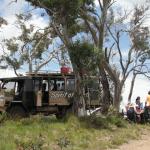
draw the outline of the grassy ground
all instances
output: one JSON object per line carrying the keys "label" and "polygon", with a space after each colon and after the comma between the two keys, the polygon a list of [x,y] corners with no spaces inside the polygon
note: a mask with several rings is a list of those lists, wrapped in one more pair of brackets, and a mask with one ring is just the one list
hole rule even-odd
{"label": "grassy ground", "polygon": [[102,118],[93,118],[95,119],[88,118],[84,118],[80,119],[80,120],[73,116],[69,117],[69,119],[64,121],[59,121],[54,117],[35,116],[30,118],[19,120],[14,121],[10,120],[3,121],[0,125],[0,150],[91,150],[89,149],[96,150],[103,150],[109,148],[113,148],[123,143],[128,141],[130,139],[134,139],[138,138],[142,131],[141,128],[147,128],[147,126],[145,125],[128,124],[128,123],[120,119],[114,117]]}

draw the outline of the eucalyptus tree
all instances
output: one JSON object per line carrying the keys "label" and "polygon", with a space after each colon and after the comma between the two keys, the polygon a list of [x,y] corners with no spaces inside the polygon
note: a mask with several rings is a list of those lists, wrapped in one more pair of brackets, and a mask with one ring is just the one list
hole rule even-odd
{"label": "eucalyptus tree", "polygon": [[43,29],[39,28],[37,28],[32,24],[28,23],[32,18],[32,14],[26,14],[28,15],[19,14],[21,15],[17,15],[17,20],[16,25],[19,31],[20,31],[20,35],[16,37],[14,37],[10,39],[4,39],[2,44],[4,45],[3,48],[3,54],[1,57],[1,61],[2,61],[9,65],[7,66],[13,68],[16,74],[17,75],[18,75],[17,70],[21,68],[22,67],[27,67],[26,71],[30,73],[35,72],[33,73],[37,73],[41,68],[47,64],[54,58],[55,58],[56,50],[51,49],[48,47],[52,44],[53,40],[51,39],[50,32],[50,28],[47,27]]}
{"label": "eucalyptus tree", "polygon": [[78,67],[72,56],[73,53],[70,52],[75,49],[73,49],[74,45],[74,41],[73,38],[82,30],[78,22],[80,22],[80,19],[78,19],[78,13],[81,6],[84,2],[79,0],[69,1],[71,0],[61,0],[63,1],[53,0],[54,1],[48,0],[43,1],[41,0],[35,1],[33,0],[29,1],[32,5],[40,7],[44,9],[47,13],[50,19],[50,26],[53,30],[53,35],[54,37],[58,37],[60,38],[63,45],[64,45],[68,52],[68,54],[70,58],[72,66],[78,82],[77,83],[76,93],[75,95],[77,100],[79,101],[74,101],[74,110],[77,114],[78,110],[78,104],[81,103],[83,104],[84,103],[84,99],[82,91],[84,91],[82,89],[83,87],[81,86],[82,80],[80,74],[78,70]]}
{"label": "eucalyptus tree", "polygon": [[[50,23],[56,36],[58,36],[67,49],[70,57],[74,72],[75,72],[78,82],[77,91],[78,99],[82,99],[82,90],[80,85],[81,85],[82,80],[80,74],[78,70],[78,67],[72,54],[74,54],[71,52],[76,50],[75,49],[71,49],[74,47],[75,37],[79,38],[78,37],[78,33],[81,35],[87,34],[88,30],[90,30],[92,34],[90,35],[93,35],[97,33],[90,28],[93,28],[89,26],[89,19],[92,18],[90,14],[88,18],[88,14],[90,11],[94,14],[96,10],[95,8],[95,4],[93,0],[76,0],[72,1],[68,0],[64,0],[60,1],[56,0],[50,1],[52,0],[46,0],[44,1],[40,0],[34,1],[36,0],[26,0],[30,2],[31,2],[32,5],[45,9],[50,18]],[[110,97],[109,84],[108,82],[106,73],[102,65],[99,65],[99,69],[100,69],[99,73],[101,77],[101,81],[103,86],[104,95],[104,99],[106,100],[103,101],[104,105],[108,109],[110,102]],[[94,40],[94,36],[92,37],[92,41],[94,41],[94,44],[92,43],[95,48],[93,49],[97,50],[97,46],[102,52],[103,43],[104,27],[101,23],[102,27],[101,28],[102,36],[99,36],[99,41]],[[101,58],[97,57],[96,57],[95,61],[98,62]],[[103,16],[103,22],[105,19],[105,15],[101,15]],[[86,22],[86,27],[85,25]],[[99,56],[101,55],[100,53]]]}
{"label": "eucalyptus tree", "polygon": [[[112,38],[114,48],[109,50],[109,57],[108,55],[109,64],[106,62],[104,62],[105,66],[105,68],[112,79],[114,83],[114,104],[116,108],[119,108],[122,91],[123,88],[126,80],[129,76],[132,72],[133,73],[133,77],[131,85],[131,89],[129,97],[129,99],[131,99],[132,91],[132,89],[134,85],[135,79],[138,74],[144,74],[148,73],[149,53],[150,53],[149,40],[149,29],[147,25],[145,24],[147,19],[147,15],[146,15],[149,9],[149,8],[148,4],[147,6],[142,5],[140,6],[135,6],[135,8],[130,13],[126,13],[120,17],[116,20],[116,24],[114,21],[113,25],[109,26],[109,24],[107,24],[107,28],[109,33]],[[125,37],[128,44],[128,48],[124,51],[122,41],[123,37]],[[110,62],[110,57],[114,57],[113,58]],[[128,20],[128,22],[126,22],[126,17]]]}
{"label": "eucalyptus tree", "polygon": [[[129,14],[124,11],[125,15],[118,17],[114,12],[116,8],[114,5],[115,1],[111,0],[97,0],[98,4],[96,6],[94,0],[76,0],[72,1],[68,0],[64,0],[60,1],[56,0],[26,0],[34,6],[42,8],[46,11],[50,18],[51,27],[55,36],[60,38],[63,43],[67,49],[71,60],[72,65],[78,80],[78,87],[77,92],[80,97],[82,95],[80,86],[82,78],[78,69],[78,62],[75,61],[74,57],[78,51],[74,49],[75,41],[79,38],[82,42],[82,37],[86,37],[90,38],[94,48],[93,49],[95,54],[95,62],[99,71],[99,77],[102,84],[103,92],[103,105],[104,111],[107,111],[111,102],[111,97],[109,84],[109,78],[113,83],[114,88],[113,99],[113,104],[118,110],[120,104],[121,96],[123,87],[126,80],[131,73],[143,65],[139,60],[137,65],[134,65],[136,61],[132,59],[136,56],[137,52],[142,52],[138,58],[139,59],[148,51],[148,36],[149,31],[147,27],[143,26],[145,22],[145,15],[149,7],[136,7]],[[125,51],[123,50],[121,42],[124,35],[129,42],[129,48]],[[124,21],[127,17],[129,21],[128,23]],[[123,55],[125,52],[126,56]]]}
{"label": "eucalyptus tree", "polygon": [[[149,2],[146,1],[147,5],[142,5],[136,6],[129,12],[125,11],[120,15],[115,13],[116,6],[114,6],[115,1],[109,0],[98,0],[98,3],[97,7],[91,5],[89,6],[86,5],[81,8],[80,14],[92,38],[94,45],[98,52],[97,62],[98,68],[99,66],[100,77],[106,77],[107,74],[113,82],[114,89],[113,96],[113,104],[118,111],[120,105],[121,99],[122,90],[124,86],[125,82],[129,75],[133,72],[138,74],[139,72],[145,74],[148,66],[146,64],[149,59],[149,30],[148,25],[146,25],[148,11],[149,9]],[[123,37],[126,38],[126,42],[128,46],[127,50],[124,50],[123,46]],[[104,69],[106,75],[102,75]],[[108,82],[103,82],[106,83]],[[104,101],[107,102],[109,101]],[[109,103],[104,103],[107,104]]]}
{"label": "eucalyptus tree", "polygon": [[[4,18],[0,17],[0,27],[2,30],[2,25],[7,25],[8,24],[6,20]],[[2,69],[6,69],[7,67],[7,65],[1,64],[0,67]],[[0,44],[0,50],[2,53],[3,50],[3,46],[1,42]],[[1,30],[0,32],[2,32]],[[1,61],[0,60],[0,62],[1,62]]]}

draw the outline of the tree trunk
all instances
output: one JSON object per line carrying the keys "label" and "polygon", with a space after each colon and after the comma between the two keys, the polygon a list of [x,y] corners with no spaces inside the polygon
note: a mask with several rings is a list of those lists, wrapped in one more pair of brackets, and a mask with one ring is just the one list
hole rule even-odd
{"label": "tree trunk", "polygon": [[122,82],[117,82],[119,83],[115,83],[115,87],[114,96],[113,102],[114,100],[114,107],[115,107],[117,111],[119,111],[121,99],[122,90],[123,84]]}
{"label": "tree trunk", "polygon": [[73,102],[73,113],[78,116],[84,116],[86,113],[86,108],[85,101],[83,93],[82,79],[79,73],[77,72],[75,73],[76,83],[75,96]]}
{"label": "tree trunk", "polygon": [[112,103],[111,98],[111,96],[109,86],[108,80],[106,75],[105,71],[101,65],[99,65],[100,80],[101,84],[102,84],[103,94],[102,101],[103,113],[107,113],[110,105]]}
{"label": "tree trunk", "polygon": [[29,66],[29,73],[32,73],[33,69],[32,68],[32,62],[30,60],[28,66],[29,64],[28,68]]}
{"label": "tree trunk", "polygon": [[135,81],[137,74],[134,73],[132,79],[131,83],[130,90],[128,97],[128,102],[131,102],[131,99],[132,95],[135,82]]}

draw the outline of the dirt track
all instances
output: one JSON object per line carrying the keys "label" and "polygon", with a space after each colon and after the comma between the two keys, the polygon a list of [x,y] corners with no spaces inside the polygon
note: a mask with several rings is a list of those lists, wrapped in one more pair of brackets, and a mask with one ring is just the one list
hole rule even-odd
{"label": "dirt track", "polygon": [[150,132],[145,134],[144,134],[140,140],[133,140],[132,142],[132,140],[125,144],[124,144],[118,148],[116,149],[111,149],[114,150],[150,150]]}

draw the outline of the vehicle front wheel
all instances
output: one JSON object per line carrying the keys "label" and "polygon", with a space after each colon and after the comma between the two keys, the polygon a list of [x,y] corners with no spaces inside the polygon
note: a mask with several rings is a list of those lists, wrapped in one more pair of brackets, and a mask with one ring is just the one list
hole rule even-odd
{"label": "vehicle front wheel", "polygon": [[68,117],[72,112],[72,106],[68,106],[70,107],[59,108],[58,114],[57,112],[56,115],[57,120],[58,119],[62,119]]}
{"label": "vehicle front wheel", "polygon": [[56,114],[56,118],[58,119],[62,119],[66,117],[66,108],[62,108],[60,107],[58,112]]}
{"label": "vehicle front wheel", "polygon": [[10,107],[7,112],[8,112],[9,116],[13,118],[22,118],[27,117],[27,113],[23,107],[19,105],[14,105]]}

